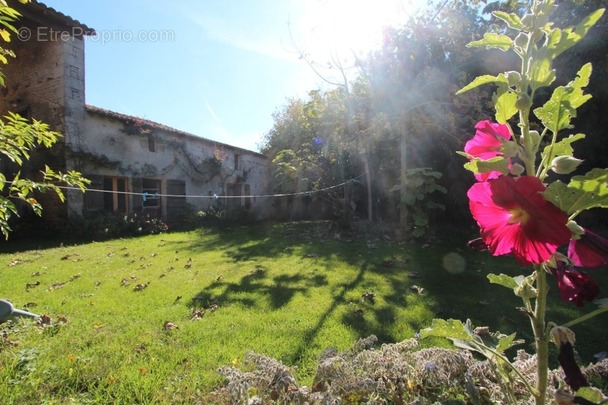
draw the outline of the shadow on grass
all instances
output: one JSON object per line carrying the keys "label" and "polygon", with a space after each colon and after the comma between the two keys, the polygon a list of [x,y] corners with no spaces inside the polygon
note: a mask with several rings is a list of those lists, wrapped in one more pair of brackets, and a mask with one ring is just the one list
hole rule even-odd
{"label": "shadow on grass", "polygon": [[238,304],[252,308],[261,304],[247,295],[268,297],[270,308],[276,310],[288,304],[297,293],[304,293],[308,289],[327,285],[326,277],[322,275],[305,276],[301,275],[280,275],[269,278],[266,270],[261,266],[257,266],[239,280],[234,282],[227,282],[220,280],[215,281],[190,300],[191,307],[208,307],[214,304],[228,305],[233,304]]}
{"label": "shadow on grass", "polygon": [[243,262],[260,258],[274,258],[286,255],[292,255],[297,249],[305,257],[320,257],[339,256],[350,264],[358,263],[357,252],[348,252],[347,243],[342,239],[333,239],[332,235],[328,234],[328,224],[324,222],[261,224],[253,226],[236,227],[219,230],[209,229],[202,231],[204,236],[213,236],[209,238],[204,237],[195,243],[188,242],[187,248],[196,251],[220,250],[234,262]]}
{"label": "shadow on grass", "polygon": [[[476,252],[466,248],[466,242],[474,236],[460,230],[446,230],[432,246],[408,245],[402,248],[394,244],[379,244],[377,251],[361,251],[363,244],[329,238],[325,229],[317,225],[281,224],[223,231],[189,245],[189,249],[204,250],[221,249],[230,260],[237,262],[297,254],[305,257],[309,255],[320,260],[338,257],[358,269],[356,275],[346,283],[333,286],[332,299],[328,307],[302,337],[297,350],[293,354],[292,363],[298,362],[330,319],[342,306],[353,302],[355,291],[362,291],[369,286],[367,275],[383,275],[389,286],[375,304],[358,300],[352,310],[345,313],[340,321],[362,337],[375,334],[381,343],[398,341],[404,338],[392,326],[399,322],[397,310],[405,308],[413,300],[427,307],[433,314],[407,321],[414,330],[429,326],[432,318],[471,320],[475,326],[487,326],[492,330],[508,334],[515,333],[527,343],[518,347],[530,352],[533,340],[528,317],[516,308],[523,304],[509,289],[488,282],[487,275],[504,273],[513,276],[530,273],[530,269],[521,268],[511,257],[496,258],[485,252]],[[239,281],[231,283],[214,282],[192,300],[192,305],[207,305],[216,301],[238,303],[249,306],[258,305],[247,293],[258,292],[269,298],[269,308],[278,309],[290,302],[296,294],[305,294],[308,289],[329,286],[329,281],[323,275],[282,275],[270,277],[264,267],[257,267]],[[608,349],[600,337],[605,335],[605,314],[574,329],[583,344],[578,351],[586,361],[593,361],[593,354]],[[547,318],[561,324],[594,309],[590,304],[581,310],[560,301],[556,285],[552,282],[550,286],[551,303]],[[443,261],[447,254],[458,254],[464,261],[463,271],[448,271]],[[394,266],[383,266],[382,258],[396,253],[407,256],[407,264]],[[605,285],[608,280],[607,271],[592,273],[600,285]],[[411,297],[414,285],[425,290],[419,297]]]}
{"label": "shadow on grass", "polygon": [[[386,323],[394,324],[397,317],[394,306],[404,304],[402,291],[407,291],[411,283],[403,273],[403,267],[388,268],[382,265],[383,258],[395,249],[395,245],[380,246],[371,250],[365,248],[365,242],[337,239],[328,234],[323,224],[281,224],[272,226],[261,226],[209,232],[199,242],[189,243],[188,248],[194,251],[222,250],[227,258],[235,262],[255,261],[261,258],[275,258],[295,255],[314,260],[322,265],[337,257],[357,269],[353,277],[346,281],[331,285],[326,276],[321,274],[270,275],[270,270],[259,264],[246,275],[235,281],[216,280],[193,297],[189,305],[206,307],[215,304],[223,306],[233,304],[249,307],[264,306],[258,297],[266,297],[270,310],[277,310],[286,305],[298,294],[308,294],[309,289],[322,287],[331,289],[331,300],[322,313],[316,317],[315,323],[302,334],[296,350],[290,355],[289,363],[296,364],[301,360],[330,320],[346,306],[349,306],[340,321],[360,337],[376,335],[381,343],[394,342],[399,338],[392,329],[386,328]],[[393,290],[389,294],[387,303],[374,305],[361,299],[361,293],[372,283],[365,277],[380,272],[383,276],[390,277]],[[365,310],[365,316],[359,316],[361,310]],[[322,272],[333,271],[330,267]]]}

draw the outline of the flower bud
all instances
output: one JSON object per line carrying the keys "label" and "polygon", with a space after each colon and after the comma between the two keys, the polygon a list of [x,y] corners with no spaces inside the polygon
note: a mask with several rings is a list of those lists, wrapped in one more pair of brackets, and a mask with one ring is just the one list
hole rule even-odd
{"label": "flower bud", "polygon": [[532,100],[530,96],[526,93],[522,93],[520,94],[519,94],[516,100],[515,107],[519,110],[526,110],[530,108],[532,104]]}
{"label": "flower bud", "polygon": [[551,168],[555,173],[560,174],[569,174],[576,170],[582,162],[582,160],[575,158],[571,156],[564,155],[562,156],[558,156],[554,158],[551,164]]}
{"label": "flower bud", "polygon": [[523,298],[532,299],[537,297],[538,295],[536,288],[534,288],[531,284],[529,280],[524,280],[521,284],[517,286],[514,290],[515,295],[516,295]]}
{"label": "flower bud", "polygon": [[522,78],[520,73],[516,71],[510,71],[505,73],[508,81],[509,86],[516,86],[520,84]]}
{"label": "flower bud", "polygon": [[568,342],[572,345],[576,344],[575,343],[575,336],[574,332],[570,329],[566,327],[561,326],[557,326],[552,328],[550,332],[550,336],[552,341],[558,348],[564,343]]}
{"label": "flower bud", "polygon": [[509,169],[511,174],[515,176],[519,176],[523,174],[525,170],[525,169],[521,164],[517,163],[515,163]]}
{"label": "flower bud", "polygon": [[539,41],[543,38],[544,34],[544,33],[539,27],[532,32],[531,39],[532,42],[535,43]]}
{"label": "flower bud", "polygon": [[572,220],[568,221],[567,226],[571,232],[572,234],[572,239],[578,240],[581,236],[585,234],[585,232],[584,228],[579,225],[575,222],[575,221]]}
{"label": "flower bud", "polygon": [[516,156],[519,150],[519,147],[516,142],[510,141],[503,141],[502,150],[503,156],[506,158],[511,158]]}
{"label": "flower bud", "polygon": [[[537,150],[535,149],[539,146],[541,139],[541,137],[538,131],[534,130],[530,130],[529,132],[530,144],[533,150]],[[524,142],[523,135],[521,140],[524,145],[527,144]]]}
{"label": "flower bud", "polygon": [[518,48],[525,49],[527,46],[528,40],[528,36],[525,32],[520,32],[516,37],[514,41],[515,46],[520,47]]}
{"label": "flower bud", "polygon": [[522,17],[521,21],[525,28],[529,29],[533,28],[534,20],[534,15],[529,13],[527,13]]}

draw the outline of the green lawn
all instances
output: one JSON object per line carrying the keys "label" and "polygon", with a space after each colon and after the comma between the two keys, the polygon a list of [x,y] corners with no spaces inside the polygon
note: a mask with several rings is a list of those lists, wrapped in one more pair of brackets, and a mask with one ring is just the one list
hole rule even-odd
{"label": "green lawn", "polygon": [[[329,347],[345,350],[358,339],[375,333],[380,342],[397,342],[412,337],[435,317],[469,319],[476,325],[487,325],[506,333],[516,332],[530,343],[527,318],[513,307],[521,305],[509,290],[488,283],[486,272],[520,274],[515,262],[507,258],[491,258],[487,253],[466,250],[466,241],[476,235],[474,229],[443,229],[432,244],[400,244],[392,241],[389,234],[359,235],[334,234],[324,222],[251,226],[220,231],[203,231],[163,234],[130,239],[25,249],[23,243],[0,244],[0,299],[9,299],[16,307],[51,317],[51,325],[43,328],[28,322],[0,325],[0,397],[3,403],[194,403],[224,381],[216,369],[224,365],[241,365],[248,351],[266,354],[295,369],[300,384],[311,385],[319,354]],[[605,317],[576,327],[578,351],[586,364],[605,347]],[[570,304],[562,304],[553,286],[549,319],[560,323],[584,313]],[[449,253],[461,255],[466,264],[462,273],[448,272],[444,260]],[[608,281],[605,269],[594,273],[602,286]]]}

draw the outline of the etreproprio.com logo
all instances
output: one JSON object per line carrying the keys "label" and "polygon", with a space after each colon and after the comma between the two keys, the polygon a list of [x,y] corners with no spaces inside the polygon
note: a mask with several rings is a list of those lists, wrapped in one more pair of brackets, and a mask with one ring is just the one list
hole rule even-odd
{"label": "etreproprio.com logo", "polygon": [[112,30],[101,30],[97,31],[92,35],[85,35],[89,33],[80,27],[73,27],[68,30],[61,30],[50,27],[43,26],[35,28],[22,27],[18,29],[17,35],[17,39],[21,41],[53,42],[68,41],[76,37],[87,36],[87,42],[98,42],[102,44],[117,42],[175,42],[175,32],[171,30],[142,30],[138,31],[118,29]]}

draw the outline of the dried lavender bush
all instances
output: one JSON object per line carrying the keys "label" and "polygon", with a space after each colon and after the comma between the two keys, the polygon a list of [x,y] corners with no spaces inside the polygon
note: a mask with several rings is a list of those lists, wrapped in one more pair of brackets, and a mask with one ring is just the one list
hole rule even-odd
{"label": "dried lavender bush", "polygon": [[[384,344],[375,349],[377,338],[373,335],[359,341],[351,348],[341,353],[334,349],[328,349],[321,355],[312,387],[300,386],[290,368],[269,357],[249,352],[245,358],[249,371],[243,371],[235,367],[223,367],[219,371],[227,380],[226,385],[214,392],[214,399],[217,403],[262,404],[347,404],[354,403],[377,404],[422,404],[445,403],[500,404],[505,403],[501,385],[491,364],[474,358],[469,351],[438,348],[420,349],[417,339],[410,339],[394,344]],[[521,374],[531,382],[535,379],[535,356],[519,350],[513,364]],[[608,358],[583,370],[590,378],[606,383],[608,376]],[[518,396],[518,403],[533,403],[533,398],[528,398],[528,392],[520,381],[513,380],[513,385]],[[554,387],[563,386],[563,372],[554,369],[550,374],[550,381]]]}

